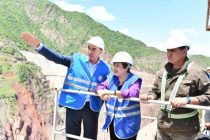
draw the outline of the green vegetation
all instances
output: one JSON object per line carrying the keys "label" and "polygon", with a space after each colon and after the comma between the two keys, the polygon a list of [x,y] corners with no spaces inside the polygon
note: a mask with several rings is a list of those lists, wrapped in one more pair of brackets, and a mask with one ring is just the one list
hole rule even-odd
{"label": "green vegetation", "polygon": [[[31,63],[21,60],[17,60],[13,55],[2,53],[0,53],[0,96],[1,102],[5,102],[7,109],[8,113],[7,114],[3,120],[8,122],[7,118],[14,117],[18,111],[16,110],[18,109],[17,102],[17,95],[16,90],[19,88],[23,88],[20,86],[24,86],[27,90],[35,93],[34,97],[40,99],[41,95],[43,97],[41,99],[45,100],[45,95],[48,94],[49,96],[49,86],[47,81],[46,80],[44,84],[42,80],[43,76],[43,75],[40,74],[40,70],[38,67]],[[22,84],[18,84],[19,81]],[[44,100],[43,103],[45,103]]]}
{"label": "green vegetation", "polygon": [[201,55],[193,55],[188,57],[190,58],[190,59],[196,62],[200,65],[204,67],[205,70],[209,65],[210,67],[210,57],[206,57]]}
{"label": "green vegetation", "polygon": [[[143,42],[139,41],[125,35],[117,31],[113,31],[109,29],[103,25],[96,22],[88,16],[83,13],[73,12],[66,12],[62,10],[55,5],[50,3],[46,0],[34,1],[18,0],[18,2],[4,0],[0,2],[0,20],[3,22],[0,22],[0,27],[3,27],[0,31],[0,42],[10,41],[15,42],[15,46],[22,50],[31,50],[32,48],[26,45],[19,37],[21,32],[26,31],[31,33],[34,31],[41,41],[48,45],[48,47],[52,48],[57,51],[67,55],[71,54],[73,52],[77,52],[83,49],[86,45],[86,41],[92,36],[100,35],[105,41],[106,46],[106,50],[109,54],[114,55],[118,51],[126,51],[130,53],[135,59],[148,58],[154,55],[161,57],[161,52],[156,49],[147,47]],[[13,54],[18,51],[12,49],[8,49],[7,53]],[[137,64],[143,67],[144,64]]]}
{"label": "green vegetation", "polygon": [[3,74],[3,70],[1,65],[0,68],[0,74]]}
{"label": "green vegetation", "polygon": [[15,93],[15,90],[11,87],[13,87],[14,81],[15,80],[14,77],[10,76],[12,77],[5,79],[3,75],[3,74],[12,73],[13,71],[12,64],[10,60],[6,57],[2,58],[0,58],[0,98],[4,97],[8,98],[9,97],[14,97]]}
{"label": "green vegetation", "polygon": [[30,73],[28,69],[25,65],[20,65],[18,68],[18,81],[22,83],[26,81]]}
{"label": "green vegetation", "polygon": [[17,109],[18,107],[16,105],[17,101],[15,96],[11,96],[7,98],[6,97],[6,102],[9,106],[9,112],[11,116],[15,116],[16,112],[17,114]]}
{"label": "green vegetation", "polygon": [[2,80],[1,78],[0,83],[0,97],[14,97],[15,93],[14,89],[12,88],[10,87],[12,87],[12,83],[14,83],[10,80],[3,80],[5,79]]}
{"label": "green vegetation", "polygon": [[9,63],[0,63],[0,74],[7,73],[5,72],[10,72],[12,69],[12,65]]}
{"label": "green vegetation", "polygon": [[38,70],[37,66],[33,65],[35,64],[29,63],[25,63],[27,64],[20,64],[17,69],[17,72],[18,80],[20,83],[24,83],[28,78],[32,78],[36,76]]}
{"label": "green vegetation", "polygon": [[18,49],[13,47],[6,47],[2,46],[2,48],[0,45],[0,52],[9,54],[14,56],[16,59],[21,60],[26,60],[24,56],[20,53]]}
{"label": "green vegetation", "polygon": [[[117,31],[113,31],[101,24],[96,22],[91,18],[84,13],[74,12],[68,12],[64,11],[46,0],[41,0],[37,1],[33,0],[30,1],[26,0],[19,0],[15,1],[7,0],[1,0],[0,3],[0,51],[8,53],[15,56],[20,59],[22,57],[18,50],[34,50],[25,44],[20,38],[20,33],[24,31],[31,32],[29,33],[35,32],[38,37],[40,41],[46,44],[51,48],[63,54],[68,55],[74,52],[79,52],[84,49],[86,45],[86,41],[92,36],[100,35],[104,39],[106,46],[105,50],[113,56],[116,52],[121,51],[128,51],[135,60],[137,65],[141,70],[149,72],[156,72],[163,64],[164,56],[162,52],[152,47],[148,47],[145,43],[139,40],[136,40]],[[192,56],[192,59],[199,63],[201,66],[206,67],[210,65],[210,58],[202,56]],[[1,46],[1,42],[6,45]]]}
{"label": "green vegetation", "polygon": [[10,47],[2,47],[0,48],[1,52],[7,53],[13,55],[15,54],[16,50],[14,48]]}

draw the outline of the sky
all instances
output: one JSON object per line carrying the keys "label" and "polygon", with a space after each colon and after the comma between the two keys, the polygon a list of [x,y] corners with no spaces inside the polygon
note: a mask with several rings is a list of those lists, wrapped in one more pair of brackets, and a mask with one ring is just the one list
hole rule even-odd
{"label": "sky", "polygon": [[120,32],[139,40],[143,41],[146,45],[151,46],[164,51],[166,50],[165,47],[169,42],[171,43],[174,41],[180,40],[188,43],[190,46],[189,54],[199,54],[204,55],[210,57],[210,32],[206,31],[206,26],[207,6],[208,0],[48,0],[57,5],[64,10],[69,12],[74,11],[85,13],[98,22],[101,23],[112,30]]}

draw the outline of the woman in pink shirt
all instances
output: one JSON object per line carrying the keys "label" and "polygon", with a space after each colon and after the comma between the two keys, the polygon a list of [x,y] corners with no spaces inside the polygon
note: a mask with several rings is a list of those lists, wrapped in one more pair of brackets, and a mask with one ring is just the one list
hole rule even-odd
{"label": "woman in pink shirt", "polygon": [[[109,127],[111,140],[125,139],[130,140],[135,140],[137,136],[137,134],[140,128],[141,117],[140,112],[140,103],[135,101],[123,100],[125,98],[134,97],[139,98],[139,93],[142,81],[142,79],[130,72],[130,69],[133,64],[133,61],[131,56],[126,52],[120,52],[116,53],[112,60],[112,64],[114,65],[114,74],[110,74],[107,79],[107,80],[97,86],[97,93],[100,95],[101,99],[105,100],[106,108],[106,118],[102,129],[105,130]],[[110,97],[110,95],[114,95],[118,97],[116,98]]]}

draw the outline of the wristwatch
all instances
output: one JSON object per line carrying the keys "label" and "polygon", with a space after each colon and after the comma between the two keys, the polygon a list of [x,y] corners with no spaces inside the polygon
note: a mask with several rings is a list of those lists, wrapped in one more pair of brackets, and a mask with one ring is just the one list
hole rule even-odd
{"label": "wristwatch", "polygon": [[191,103],[191,98],[188,96],[184,99],[186,99],[188,105],[189,104]]}

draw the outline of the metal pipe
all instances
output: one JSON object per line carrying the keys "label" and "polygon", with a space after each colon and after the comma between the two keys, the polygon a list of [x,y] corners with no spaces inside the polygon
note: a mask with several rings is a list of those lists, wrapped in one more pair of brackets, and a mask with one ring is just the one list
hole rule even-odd
{"label": "metal pipe", "polygon": [[141,115],[142,120],[143,119],[146,119],[157,120],[157,117],[153,117]]}
{"label": "metal pipe", "polygon": [[55,140],[55,136],[56,126],[56,121],[57,111],[58,99],[57,101],[58,97],[57,99],[58,95],[58,93],[55,89],[54,102],[54,109],[53,122],[53,131],[52,140]]}
{"label": "metal pipe", "polygon": [[[73,93],[86,94],[86,95],[99,96],[98,94],[94,92],[82,91],[75,90],[65,89],[61,89],[58,91],[61,91]],[[182,107],[185,108],[196,109],[205,110],[210,110],[210,107],[208,106],[194,105],[190,104],[186,104],[186,105]],[[153,103],[157,104],[170,105],[170,102],[166,101],[154,100],[147,100],[148,103]],[[128,100],[140,102],[140,99],[138,98],[123,98],[124,100]],[[117,98],[117,96],[110,95],[110,97]]]}
{"label": "metal pipe", "polygon": [[85,138],[81,136],[71,135],[73,134],[67,134],[63,132],[55,131],[53,132],[56,134],[63,135],[63,136],[76,139],[81,140],[93,140],[91,139]]}

